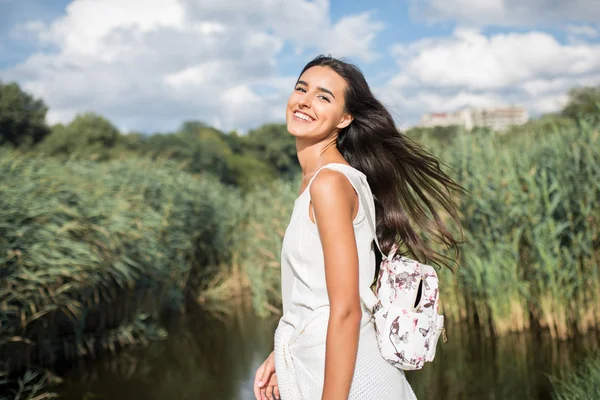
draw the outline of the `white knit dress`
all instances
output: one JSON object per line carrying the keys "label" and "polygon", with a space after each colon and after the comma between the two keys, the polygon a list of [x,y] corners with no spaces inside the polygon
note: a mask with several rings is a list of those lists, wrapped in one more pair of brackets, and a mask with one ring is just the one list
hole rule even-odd
{"label": "white knit dress", "polygon": [[[325,361],[325,349],[329,311],[329,303],[325,278],[324,259],[317,226],[309,218],[310,185],[318,173],[324,168],[334,169],[344,174],[356,189],[361,185],[368,185],[365,174],[345,164],[331,163],[317,171],[302,194],[296,199],[290,222],[284,236],[281,258],[281,270],[283,313],[275,334],[275,366],[282,400],[320,400],[323,388]],[[349,400],[411,400],[416,398],[403,372],[387,363],[380,355],[374,327],[367,309],[363,304],[363,311],[356,363]],[[353,222],[359,261],[359,285],[369,287],[375,272],[375,257],[372,234],[365,217],[365,211],[374,214],[370,204],[362,204],[359,198],[359,211]]]}

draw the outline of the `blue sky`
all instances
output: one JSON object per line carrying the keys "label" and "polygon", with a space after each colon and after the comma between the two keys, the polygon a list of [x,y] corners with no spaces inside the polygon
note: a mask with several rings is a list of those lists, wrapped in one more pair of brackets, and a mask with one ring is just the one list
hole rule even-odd
{"label": "blue sky", "polygon": [[423,113],[456,110],[467,106],[524,105],[533,116],[561,109],[569,89],[579,85],[600,85],[600,1],[507,0],[419,0],[366,2],[362,1],[290,0],[0,0],[0,81],[16,81],[27,91],[44,100],[49,107],[48,121],[68,123],[76,114],[92,110],[110,119],[123,131],[163,132],[174,130],[185,120],[201,120],[225,130],[246,131],[267,122],[283,122],[285,102],[298,72],[307,61],[321,52],[348,58],[360,66],[377,96],[389,107],[401,127],[416,124]]}

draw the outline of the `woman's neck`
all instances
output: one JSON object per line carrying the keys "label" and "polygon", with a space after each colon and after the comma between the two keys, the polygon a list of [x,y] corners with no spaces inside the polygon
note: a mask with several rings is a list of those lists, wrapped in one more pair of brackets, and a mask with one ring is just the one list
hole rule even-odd
{"label": "woman's neck", "polygon": [[296,138],[297,155],[302,171],[304,177],[312,175],[317,170],[324,165],[333,162],[340,162],[345,163],[343,157],[337,148],[335,139],[311,143],[309,144],[302,143],[300,139]]}

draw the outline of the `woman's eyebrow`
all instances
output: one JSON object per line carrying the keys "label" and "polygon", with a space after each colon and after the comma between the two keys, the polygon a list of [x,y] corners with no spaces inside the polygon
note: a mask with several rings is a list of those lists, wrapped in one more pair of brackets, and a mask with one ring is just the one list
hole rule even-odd
{"label": "woman's eyebrow", "polygon": [[[317,87],[317,90],[324,92],[330,95],[335,99],[335,97],[333,93],[329,90],[325,88],[321,87]],[[300,80],[298,80],[297,83],[308,87],[309,86],[307,82]]]}

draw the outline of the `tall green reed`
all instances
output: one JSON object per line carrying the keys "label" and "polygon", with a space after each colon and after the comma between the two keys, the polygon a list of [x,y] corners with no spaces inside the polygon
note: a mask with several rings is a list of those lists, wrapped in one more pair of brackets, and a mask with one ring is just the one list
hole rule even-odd
{"label": "tall green reed", "polygon": [[[80,161],[59,162],[1,150],[0,155],[0,299],[0,352],[14,364],[10,368],[38,360],[83,355],[134,343],[147,335],[162,336],[160,329],[151,325],[161,309],[182,307],[185,295],[224,311],[249,298],[259,315],[278,314],[280,306],[279,260],[283,235],[289,220],[298,185],[280,182],[266,183],[244,195],[206,176],[193,176],[168,163],[137,159],[99,163]],[[554,337],[564,338],[597,326],[600,319],[599,294],[600,146],[597,128],[583,124],[534,134],[508,137],[485,132],[461,133],[451,145],[430,144],[431,151],[453,168],[457,180],[471,193],[459,201],[466,240],[456,273],[441,271],[444,313],[451,319],[477,325],[490,336],[537,326],[549,329]],[[63,343],[53,351],[40,343]]]}
{"label": "tall green reed", "polygon": [[588,356],[576,369],[563,372],[561,377],[552,376],[551,380],[554,391],[552,395],[554,400],[587,400],[600,398],[600,354],[597,350],[595,353]]}
{"label": "tall green reed", "polygon": [[[463,134],[456,149],[440,151],[441,157],[456,169],[459,181],[471,192],[461,203],[464,225],[468,241],[464,246],[459,268],[454,276],[443,273],[444,287],[454,286],[455,301],[445,302],[445,311],[455,319],[473,318],[490,334],[521,330],[531,325],[547,327],[555,337],[565,338],[578,332],[583,333],[600,322],[598,314],[600,282],[598,278],[600,202],[600,143],[598,131],[588,125],[578,129],[548,132],[543,138],[527,136],[527,131],[507,142],[500,136],[471,135]],[[463,314],[458,306],[469,311]]]}
{"label": "tall green reed", "polygon": [[197,178],[182,172],[173,164],[156,165],[149,161],[137,159],[100,164],[82,161],[61,162],[24,156],[0,149],[0,327],[0,370],[15,370],[33,363],[45,364],[60,359],[94,354],[103,350],[112,350],[164,334],[153,324],[162,310],[182,307],[185,294],[196,296],[220,265],[230,264],[234,245],[232,233],[238,224],[235,214],[242,204],[238,192],[223,186],[209,177]]}
{"label": "tall green reed", "polygon": [[[449,318],[478,326],[490,336],[537,327],[549,329],[553,337],[565,338],[598,326],[600,322],[600,283],[598,272],[600,257],[600,136],[596,127],[567,125],[543,133],[513,132],[512,137],[485,131],[460,133],[451,145],[437,145],[424,139],[424,144],[452,169],[451,174],[469,191],[469,195],[459,200],[466,243],[462,245],[459,265],[454,274],[446,270],[440,273],[444,312]],[[281,237],[287,223],[297,188],[293,186],[273,187],[265,193],[264,187],[247,197],[247,203],[257,202],[247,227],[266,236],[250,235],[245,273],[252,286],[254,302],[259,311],[278,310],[280,305],[278,272],[277,268]]]}

